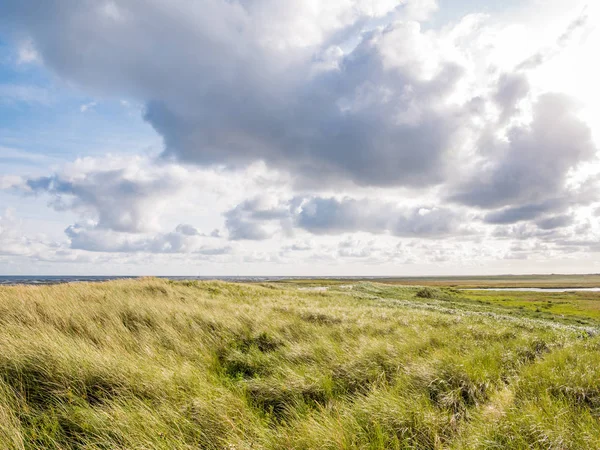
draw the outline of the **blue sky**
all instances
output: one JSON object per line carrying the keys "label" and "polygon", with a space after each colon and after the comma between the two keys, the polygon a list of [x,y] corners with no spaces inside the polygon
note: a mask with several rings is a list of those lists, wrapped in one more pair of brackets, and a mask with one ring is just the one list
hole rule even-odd
{"label": "blue sky", "polygon": [[28,154],[20,158],[1,155],[2,162],[8,164],[38,165],[47,166],[48,162],[70,161],[75,158],[100,154],[111,148],[120,151],[141,151],[140,145],[161,145],[152,128],[144,122],[140,112],[141,106],[123,99],[109,98],[99,99],[56,76],[41,64],[19,62],[19,49],[8,40],[1,40],[0,45],[0,84],[2,88],[2,99],[0,103],[1,145]]}
{"label": "blue sky", "polygon": [[503,2],[424,0],[336,1],[320,4],[296,0],[283,7],[273,0],[140,2],[50,1],[35,8],[26,1],[9,0],[0,7],[0,129],[0,274],[152,274],[227,275],[280,274],[397,275],[598,271],[598,154],[600,94],[595,81],[600,74],[592,54],[600,41],[598,8],[593,3],[528,0]]}

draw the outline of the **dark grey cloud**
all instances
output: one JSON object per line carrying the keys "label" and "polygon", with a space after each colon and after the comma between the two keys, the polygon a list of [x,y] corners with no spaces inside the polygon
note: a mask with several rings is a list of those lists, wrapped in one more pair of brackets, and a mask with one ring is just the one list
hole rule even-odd
{"label": "dark grey cloud", "polygon": [[180,234],[187,236],[196,236],[200,235],[200,233],[196,228],[191,225],[187,224],[181,224],[177,226],[175,231]]}
{"label": "dark grey cloud", "polygon": [[[421,81],[401,68],[386,69],[378,48],[378,42],[404,26],[399,24],[380,32],[374,33],[349,55],[339,62],[339,69],[315,76],[281,93],[278,99],[254,98],[264,86],[256,87],[250,95],[236,93],[232,97],[230,89],[201,98],[194,113],[197,117],[179,115],[168,102],[154,102],[149,104],[146,117],[166,139],[166,155],[191,163],[239,165],[262,159],[272,166],[288,170],[302,182],[319,185],[349,180],[361,185],[391,186],[396,185],[426,186],[443,181],[447,166],[445,157],[452,148],[463,119],[461,111],[443,105],[443,100],[462,73],[459,67],[449,63],[433,80]],[[415,117],[401,119],[410,113]]]}
{"label": "dark grey cloud", "polygon": [[366,232],[376,234],[389,234],[401,237],[414,237],[431,238],[447,236],[453,234],[464,234],[468,232],[463,216],[455,209],[441,208],[428,206],[422,207],[407,207],[396,203],[370,199],[336,198],[310,196],[294,198],[274,208],[265,209],[264,203],[260,198],[247,201],[226,213],[226,225],[231,239],[265,240],[273,236],[277,229],[268,225],[276,221],[284,228],[300,229],[316,235],[334,235],[357,232]]}
{"label": "dark grey cloud", "polygon": [[529,82],[526,76],[521,73],[516,73],[508,74],[504,73],[499,79],[497,89],[494,96],[494,99],[501,109],[500,119],[499,120],[500,124],[506,123],[518,111],[517,107],[520,101],[524,99],[529,94],[530,88]]}
{"label": "dark grey cloud", "polygon": [[390,225],[391,211],[387,210],[387,205],[365,199],[357,200],[348,198],[341,200],[334,198],[313,197],[304,200],[295,215],[294,223],[297,227],[308,231],[314,234],[338,234],[359,231],[370,231],[381,233],[387,230]]}
{"label": "dark grey cloud", "polygon": [[576,116],[572,102],[565,96],[557,94],[545,94],[538,99],[533,109],[533,120],[530,125],[514,126],[508,131],[508,142],[496,141],[486,160],[481,163],[470,180],[458,187],[457,192],[450,196],[450,200],[467,205],[488,209],[507,207],[512,207],[506,212],[500,212],[495,219],[500,221],[505,216],[526,214],[530,204],[535,209],[550,199],[565,195],[567,175],[580,164],[594,158],[597,150],[593,141],[590,128]]}
{"label": "dark grey cloud", "polygon": [[[337,45],[343,45],[348,38],[348,29],[357,34],[367,19],[393,12],[402,5],[417,10],[422,3],[431,10],[431,2],[422,0],[375,2],[363,0],[327,2],[327,9],[306,1],[292,2],[285,8],[270,0],[246,0],[158,1],[100,2],[88,0],[51,0],[44,2],[5,0],[0,8],[4,23],[31,37],[44,62],[62,76],[89,89],[113,95],[134,96],[147,103],[145,119],[165,138],[165,156],[196,164],[236,166],[262,160],[316,186],[346,180],[362,185],[393,186],[426,186],[442,182],[449,167],[448,157],[466,123],[464,112],[445,101],[463,75],[463,67],[429,53],[431,36],[421,31],[416,22],[400,21],[365,34],[356,49],[342,56]],[[433,71],[424,68],[434,60],[440,64]]]}
{"label": "dark grey cloud", "polygon": [[403,207],[397,204],[367,199],[358,200],[350,198],[340,200],[333,198],[312,197],[305,200],[294,218],[295,226],[315,234],[336,234],[360,231],[375,233],[389,233],[396,236],[437,237],[459,232],[461,222],[461,218],[457,212],[451,209],[430,207]]}
{"label": "dark grey cloud", "polygon": [[538,227],[544,230],[550,230],[567,227],[573,224],[574,220],[572,216],[568,214],[561,215],[557,215],[541,219],[535,222]]}
{"label": "dark grey cloud", "polygon": [[265,240],[270,238],[274,233],[265,226],[269,221],[275,221],[284,222],[290,218],[290,212],[289,207],[282,205],[273,206],[268,200],[263,197],[258,197],[244,201],[224,214],[226,221],[225,225],[228,231],[230,240]]}
{"label": "dark grey cloud", "polygon": [[553,199],[541,203],[533,204],[528,204],[515,207],[508,207],[486,214],[483,221],[490,224],[512,224],[518,222],[532,220],[548,212],[560,209],[566,206],[564,201],[560,199]]}

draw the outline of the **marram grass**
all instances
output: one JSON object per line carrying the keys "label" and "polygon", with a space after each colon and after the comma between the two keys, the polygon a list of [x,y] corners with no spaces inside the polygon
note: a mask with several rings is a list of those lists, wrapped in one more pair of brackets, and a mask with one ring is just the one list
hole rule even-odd
{"label": "marram grass", "polygon": [[0,449],[535,449],[600,449],[600,342],[595,328],[512,314],[489,305],[463,301],[451,290],[396,287],[365,283],[352,286],[332,286],[326,291],[301,290],[292,285],[247,285],[216,282],[172,282],[155,278],[92,284],[0,288]]}

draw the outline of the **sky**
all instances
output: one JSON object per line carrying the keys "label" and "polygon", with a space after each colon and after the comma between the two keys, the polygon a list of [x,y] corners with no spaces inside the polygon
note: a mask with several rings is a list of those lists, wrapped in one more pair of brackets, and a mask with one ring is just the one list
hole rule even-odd
{"label": "sky", "polygon": [[600,272],[600,66],[596,54],[600,44],[600,7],[595,1],[529,0],[492,1],[458,0],[102,0],[3,0],[0,4],[0,275],[272,275],[405,276]]}

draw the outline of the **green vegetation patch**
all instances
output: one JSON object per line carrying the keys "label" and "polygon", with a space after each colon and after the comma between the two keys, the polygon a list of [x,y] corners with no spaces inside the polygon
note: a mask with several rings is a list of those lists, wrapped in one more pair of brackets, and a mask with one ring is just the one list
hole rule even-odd
{"label": "green vegetation patch", "polygon": [[400,286],[368,282],[319,284],[315,282],[244,285],[218,282],[175,282],[153,278],[92,284],[0,288],[0,448],[13,449],[261,449],[453,449],[600,448],[600,340],[594,313],[595,297],[562,296],[546,297],[464,291],[441,286]]}

